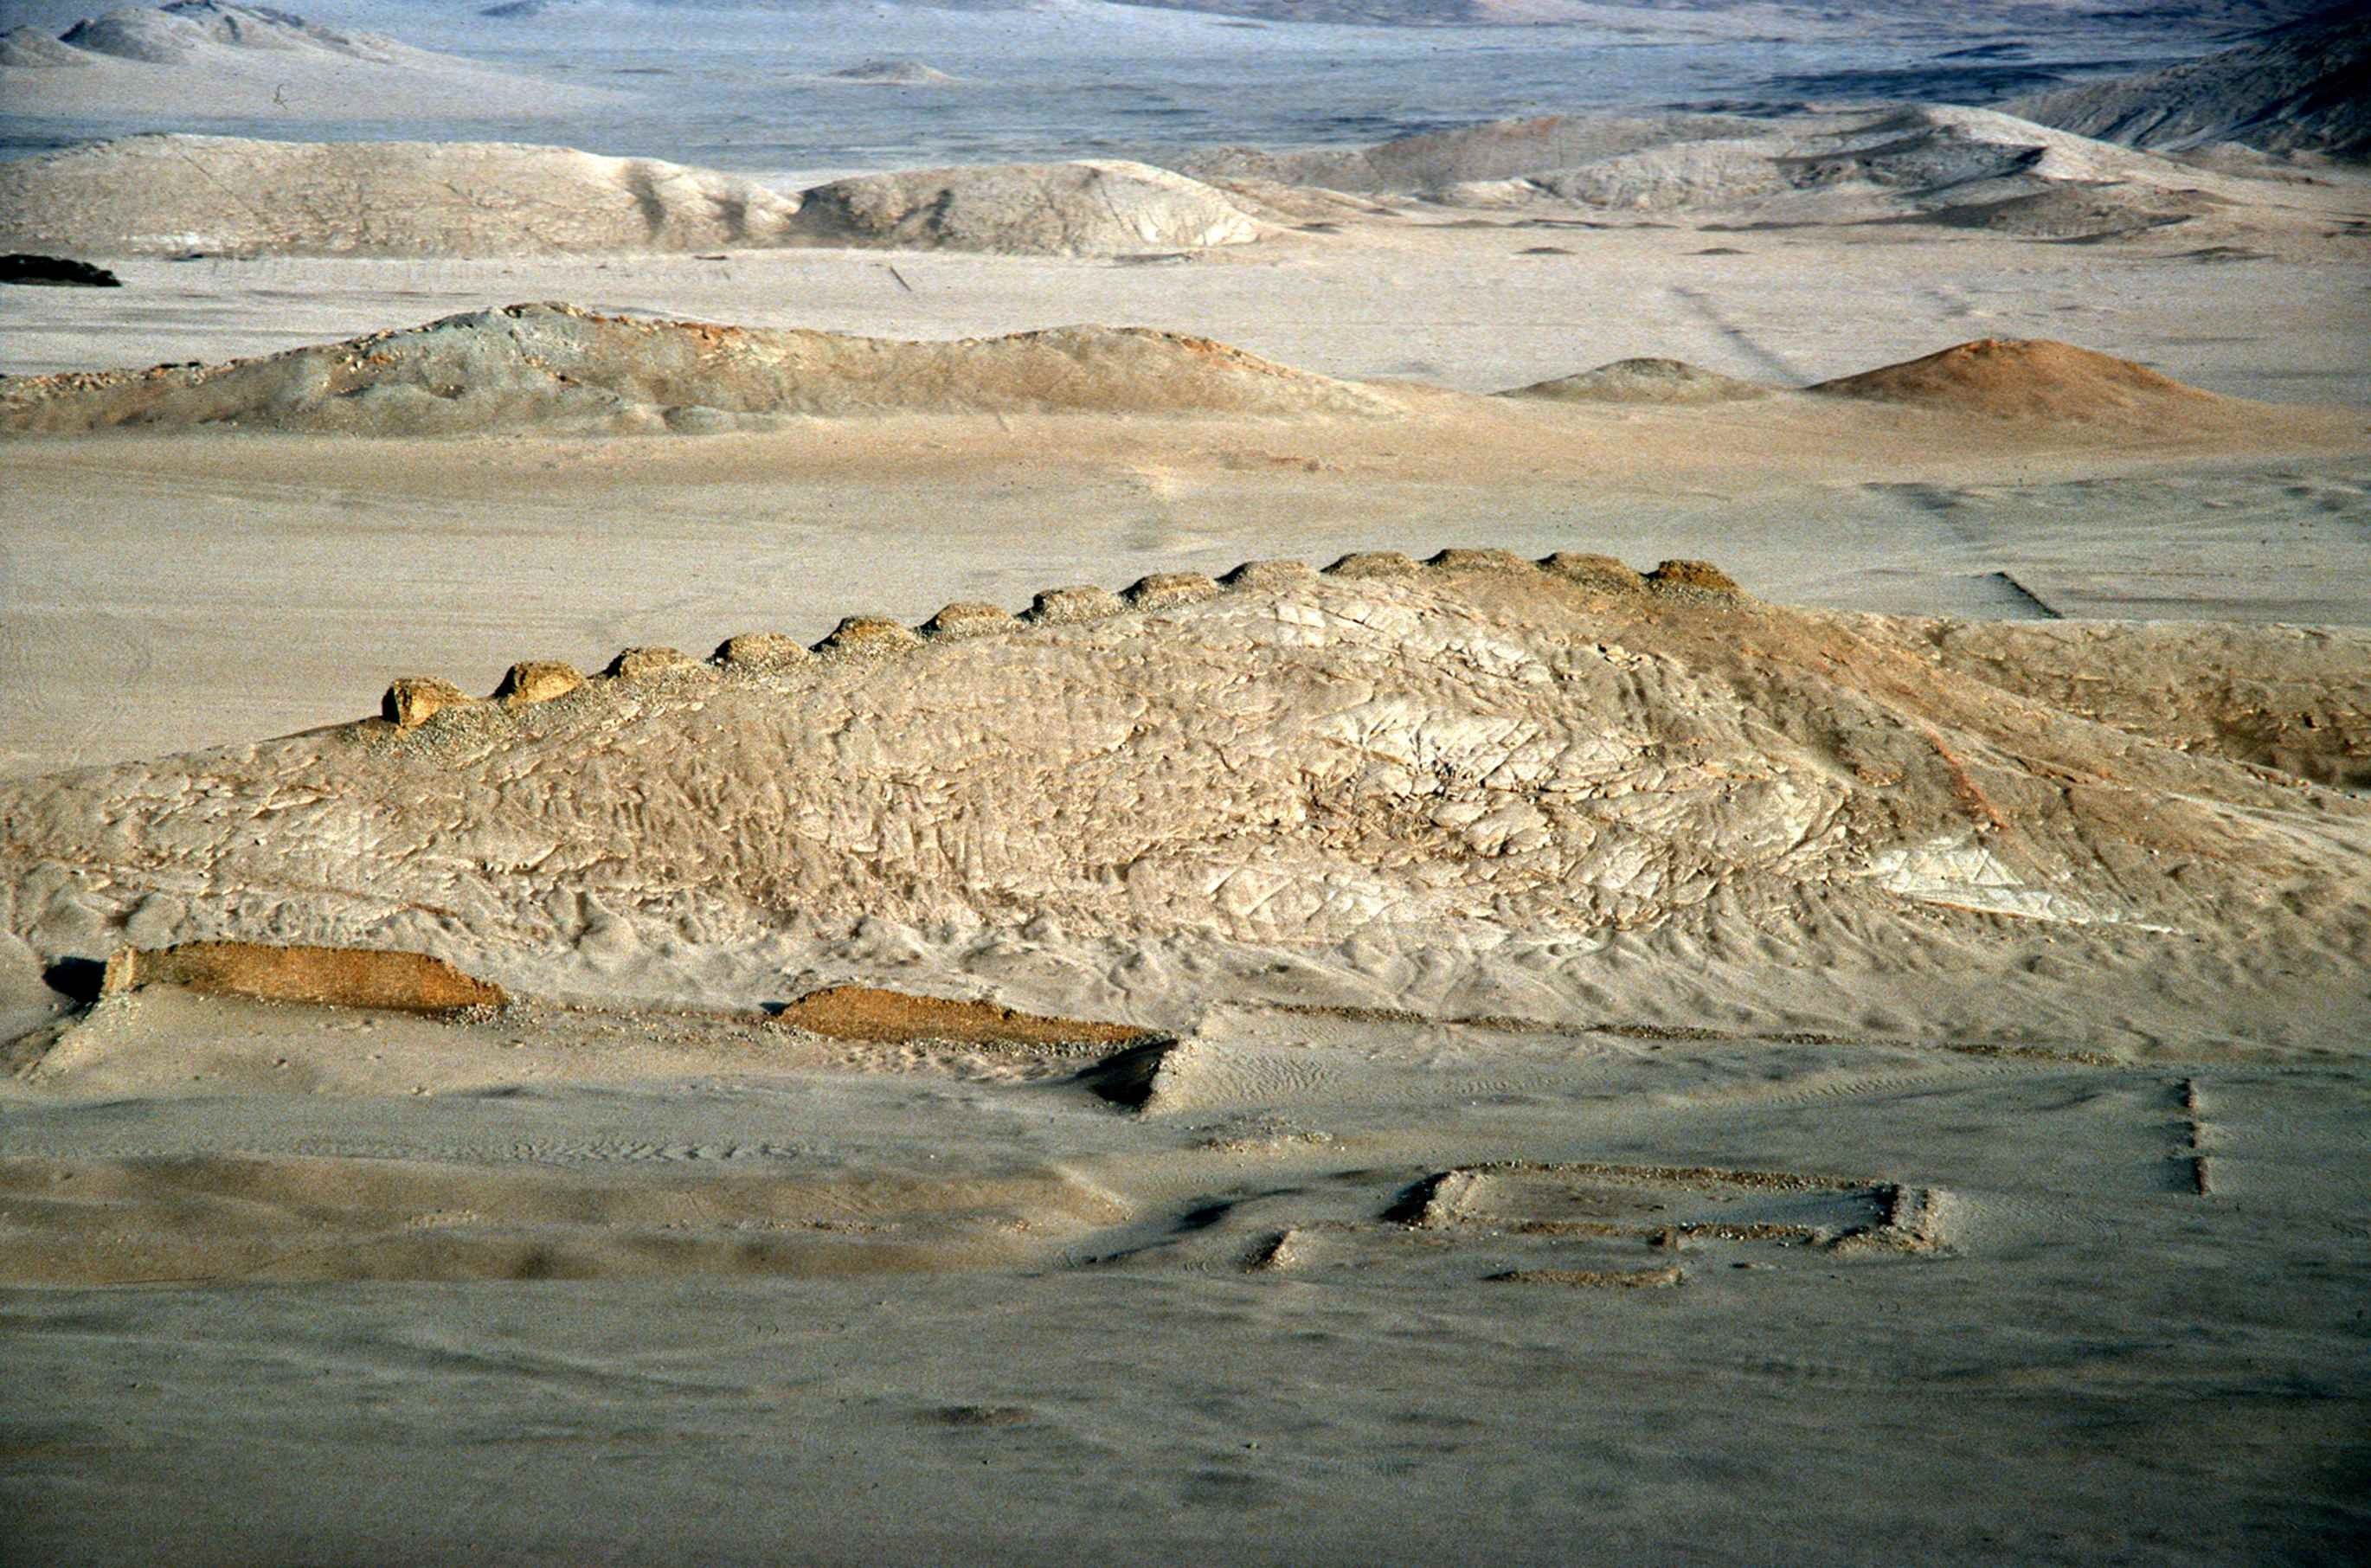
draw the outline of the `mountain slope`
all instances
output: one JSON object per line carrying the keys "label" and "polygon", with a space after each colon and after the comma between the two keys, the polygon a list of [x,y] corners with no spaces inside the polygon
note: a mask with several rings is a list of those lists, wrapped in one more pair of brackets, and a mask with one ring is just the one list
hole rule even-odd
{"label": "mountain slope", "polygon": [[2263,39],[2169,69],[2030,96],[1999,107],[2032,121],[2099,139],[2172,152],[2220,142],[2238,142],[2264,152],[2310,151],[2357,158],[2371,155],[2371,17],[2276,29]]}

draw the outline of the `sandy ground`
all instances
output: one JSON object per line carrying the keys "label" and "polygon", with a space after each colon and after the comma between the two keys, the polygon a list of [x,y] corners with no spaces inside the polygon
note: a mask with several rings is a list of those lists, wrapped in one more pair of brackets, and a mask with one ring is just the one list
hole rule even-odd
{"label": "sandy ground", "polygon": [[[234,438],[9,444],[0,454],[16,494],[0,559],[0,682],[19,696],[0,772],[104,761],[283,732],[365,712],[394,674],[437,672],[480,690],[521,656],[596,663],[637,641],[704,650],[743,629],[817,637],[850,612],[919,618],[957,597],[1014,604],[1058,581],[1119,585],[1154,569],[1222,570],[1245,557],[1468,544],[1716,558],[1765,597],[1831,606],[1933,614],[2200,617],[2360,623],[2371,421],[2307,410],[2234,448],[2133,432],[1984,435],[1919,421],[1754,408],[1525,411],[1445,430],[1211,421],[817,421],[777,437],[498,439],[427,446]],[[516,299],[561,298],[606,309],[933,339],[1096,320],[1191,330],[1311,371],[1495,392],[1634,355],[1662,355],[1783,386],[1846,374],[1977,336],[2052,336],[2137,360],[2207,390],[2273,401],[2371,408],[2370,307],[2351,270],[2322,259],[2203,260],[2134,245],[2058,246],[1980,237],[1903,244],[1888,230],[1724,236],[1670,229],[1562,232],[1373,218],[1350,234],[1297,236],[1178,266],[840,251],[581,261],[126,260],[124,291],[13,290],[0,367],[17,373],[252,354]],[[1519,255],[1551,241],[1575,256]],[[162,573],[158,530],[178,540]]]}
{"label": "sandy ground", "polygon": [[[883,1074],[746,1044],[642,1044],[548,1020],[471,1031],[157,997],[119,1025],[137,1046],[76,1094],[8,1094],[6,1172],[21,1256],[28,1182],[59,1194],[136,1170],[152,1214],[176,1202],[159,1169],[191,1159],[190,1188],[250,1192],[235,1221],[183,1198],[198,1255],[87,1228],[48,1255],[132,1261],[137,1290],[11,1290],[10,1498],[22,1560],[600,1561],[978,1560],[1047,1552],[1105,1560],[1615,1562],[1670,1552],[1705,1561],[2341,1562],[2359,1537],[2365,1188],[2354,1131],[2371,1089],[2353,1061],[2141,1069],[1960,1057],[1933,1049],[1548,1036],[1241,1014],[1212,1020],[1209,1066],[1173,1110],[1129,1117],[1058,1072],[943,1062]],[[1525,1235],[1497,1216],[1417,1229],[1383,1218],[1408,1188],[1442,1169],[1508,1158],[1840,1172],[1940,1189],[1941,1250],[1834,1252],[1794,1241]],[[584,1237],[609,1237],[608,1277],[559,1285],[372,1283],[404,1239],[465,1233],[492,1216],[530,1239],[499,1248],[487,1271],[593,1266]],[[1751,1200],[1677,1183],[1628,1193],[1642,1220],[1719,1219]],[[315,1284],[191,1285],[259,1246]],[[341,1170],[376,1172],[362,1246],[340,1249]],[[2197,1193],[2192,1147],[2210,1150],[2212,1193]]]}
{"label": "sandy ground", "polygon": [[1759,380],[1808,384],[1981,336],[2052,337],[2145,363],[2209,390],[2276,401],[2371,404],[2371,376],[2355,350],[2371,323],[2355,241],[2323,236],[2371,209],[2371,189],[2354,183],[2296,194],[2294,257],[2260,246],[2219,248],[2185,238],[2063,245],[1887,226],[1735,233],[1681,226],[1529,227],[1521,217],[1414,206],[1401,218],[1347,219],[1340,234],[1293,234],[1166,262],[1010,258],[943,252],[738,251],[714,261],[678,257],[569,259],[102,259],[127,280],[123,292],[11,290],[0,373],[27,374],[249,355],[520,300],[559,299],[605,310],[913,338],[986,335],[1083,321],[1173,329],[1209,336],[1285,363],[1347,378],[1405,377],[1485,393],[1532,383],[1627,356],[1660,355]]}
{"label": "sandy ground", "polygon": [[[2169,617],[2365,624],[2371,617],[2364,548],[2371,456],[2325,451],[2274,455],[2009,454],[1984,461],[1899,436],[1856,461],[1700,458],[1696,415],[1570,414],[1556,420],[1598,439],[1519,480],[1438,471],[1438,455],[1367,434],[1352,452],[1291,426],[1190,425],[1104,436],[1040,425],[1016,453],[1009,432],[977,428],[819,430],[799,437],[493,442],[430,450],[258,438],[17,445],[6,455],[19,490],[6,558],[10,611],[0,624],[0,682],[17,696],[0,768],[18,773],[228,743],[362,715],[398,674],[436,674],[486,692],[514,660],[553,656],[592,668],[623,647],[655,642],[703,653],[730,634],[775,628],[813,641],[848,614],[883,613],[914,623],[958,598],[1024,606],[1040,588],[1083,581],[1116,589],[1151,571],[1223,571],[1243,559],[1290,553],[1320,563],[1354,548],[1598,549],[1646,566],[1671,556],[1715,559],[1764,597],[1833,607],[1972,616]],[[159,571],[158,531],[202,543]],[[883,446],[900,447],[919,472],[884,474]],[[1655,432],[1651,456],[1633,444],[1641,425]]]}
{"label": "sandy ground", "polygon": [[[1914,1025],[1821,1038],[1305,1015],[1260,998],[1209,1011],[1143,1113],[1099,1096],[1072,1055],[837,1044],[742,1019],[528,1009],[457,1023],[143,992],[86,1014],[42,1073],[0,1084],[0,1241],[12,1378],[0,1406],[0,1558],[30,1562],[1266,1561],[2343,1562],[2366,1539],[2365,1017],[2360,986],[2263,992],[2262,1005],[2326,1022],[2313,1045],[2252,1051],[2169,1038],[2145,1062],[2094,1048],[2119,995],[2007,1055],[1914,1027],[1931,974],[1907,970],[1868,1009]],[[517,298],[937,338],[1097,318],[1201,331],[1305,369],[1490,391],[1647,353],[1766,380],[1809,382],[1988,334],[2064,337],[2230,395],[2332,406],[2234,438],[1985,429],[1889,409],[1540,409],[1379,426],[1180,421],[862,421],[758,436],[384,443],[230,436],[7,444],[0,770],[16,775],[280,733],[369,711],[391,674],[438,671],[480,692],[511,662],[777,628],[812,639],[859,609],[918,620],[943,603],[1269,557],[1465,545],[1713,559],[1770,600],[1981,617],[2156,617],[2371,624],[2360,272],[2316,257],[2215,260],[2101,246],[1413,226],[1382,220],[1250,257],[1153,267],[873,254],[578,263],[127,262],[121,294],[12,293],[0,361],[16,371],[250,353]],[[1822,1246],[1880,1217],[1889,1187],[1924,1194],[1933,1229],[1899,1245]],[[0,963],[11,1033],[69,1009],[16,949]],[[1465,1183],[1428,1219],[1406,1206],[1440,1178],[1497,1160],[1615,1168]],[[1688,1168],[1820,1177],[1784,1201]],[[2064,962],[2020,929],[2034,973]]]}

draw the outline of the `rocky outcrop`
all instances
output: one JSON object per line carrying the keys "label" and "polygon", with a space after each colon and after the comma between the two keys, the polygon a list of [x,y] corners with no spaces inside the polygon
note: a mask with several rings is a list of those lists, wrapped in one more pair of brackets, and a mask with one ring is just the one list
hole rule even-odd
{"label": "rocky outcrop", "polygon": [[1567,167],[1671,144],[1752,133],[1758,127],[1754,121],[1733,116],[1669,113],[1643,116],[1560,115],[1497,121],[1395,138],[1368,146],[1284,152],[1226,146],[1191,149],[1169,160],[1171,166],[1201,179],[1249,179],[1353,192],[1414,192],[1436,190],[1463,182],[1495,180]]}
{"label": "rocky outcrop", "polygon": [[18,253],[0,255],[0,283],[37,286],[121,288],[121,279],[109,270],[70,259]]}
{"label": "rocky outcrop", "polygon": [[493,699],[515,707],[548,701],[566,695],[583,686],[585,677],[572,664],[561,661],[533,660],[513,663],[492,695]]}
{"label": "rocky outcrop", "polygon": [[313,22],[278,8],[234,5],[223,0],[174,0],[151,9],[126,6],[78,22],[61,35],[60,42],[79,52],[153,63],[187,59],[210,46],[299,55],[324,54],[358,62],[387,63],[415,52],[380,35],[345,31]]}
{"label": "rocky outcrop", "polygon": [[219,940],[192,942],[158,950],[121,947],[109,958],[102,985],[103,996],[125,995],[151,986],[169,986],[212,994],[271,1001],[420,1012],[443,1012],[506,1005],[504,990],[423,953],[395,951]]}
{"label": "rocky outcrop", "polygon": [[[1150,965],[1159,1028],[1283,968],[1294,994],[1380,1002],[1441,966],[1529,999],[1474,1009],[1557,1017],[1611,972],[1654,965],[1694,1007],[1764,1008],[1783,973],[1796,1018],[1857,1018],[1874,982],[1856,965],[1921,974],[1937,1017],[1980,1020],[1986,1033],[2050,1027],[2054,986],[2114,975],[2170,1027],[2302,1039],[2277,1012],[2242,1004],[2259,967],[2333,977],[2371,964],[2371,807],[2258,762],[2364,732],[2371,645],[2347,632],[2286,678],[2286,643],[2200,643],[2196,652],[2250,671],[2228,688],[2256,717],[2158,731],[2140,690],[2194,628],[2119,628],[2044,644],[2065,667],[2045,682],[1936,623],[1805,613],[1759,603],[1706,563],[1668,560],[1645,578],[1580,551],[1532,564],[1463,546],[1417,569],[1356,555],[1328,573],[1264,562],[1209,597],[954,637],[850,617],[806,664],[600,681],[549,703],[454,703],[408,728],[373,722],[149,763],[0,783],[0,923],[50,955],[105,948],[131,910],[168,935],[421,950],[548,995],[605,975],[698,976],[699,994],[769,994],[786,971],[856,979],[878,965],[957,987],[973,963],[1074,976]],[[2200,940],[2219,955],[2215,966],[2151,964],[2163,942]],[[2048,965],[2018,967],[2033,930],[2053,943]]]}
{"label": "rocky outcrop", "polygon": [[[77,23],[55,38],[28,26],[0,36],[0,104],[12,115],[130,124],[309,122],[365,117],[376,121],[548,119],[617,102],[616,94],[545,76],[516,75],[462,58],[412,47],[384,36],[325,26],[273,6],[232,5],[226,0],[175,0],[159,6],[122,6]],[[269,191],[237,191],[236,195],[268,205]]]}
{"label": "rocky outcrop", "polygon": [[415,728],[442,709],[477,702],[453,684],[439,677],[404,676],[393,681],[382,701],[382,718],[400,728]]}

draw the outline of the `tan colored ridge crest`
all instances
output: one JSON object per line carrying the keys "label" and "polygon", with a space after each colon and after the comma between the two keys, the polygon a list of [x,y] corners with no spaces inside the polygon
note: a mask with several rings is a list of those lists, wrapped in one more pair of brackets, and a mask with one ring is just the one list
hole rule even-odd
{"label": "tan colored ridge crest", "polygon": [[[668,646],[632,647],[620,651],[601,672],[603,679],[630,683],[726,669],[775,673],[825,660],[848,661],[895,657],[936,642],[1012,632],[1025,627],[1084,624],[1120,615],[1197,603],[1226,594],[1285,589],[1320,576],[1305,560],[1261,558],[1241,563],[1217,580],[1194,572],[1150,573],[1117,594],[1092,583],[1046,589],[1018,616],[986,602],[952,602],[916,629],[885,617],[850,616],[810,650],[780,632],[744,633],[725,640],[705,663]],[[1741,588],[1720,569],[1701,560],[1668,559],[1644,576],[1609,555],[1560,550],[1535,562],[1503,549],[1453,547],[1437,551],[1421,563],[1398,551],[1350,552],[1336,559],[1322,575],[1347,579],[1399,580],[1426,572],[1546,572],[1601,593],[1635,594],[1649,589],[1664,596],[1706,602],[1746,597]],[[382,699],[382,716],[401,729],[415,729],[445,709],[485,705],[440,677],[403,676],[392,683]],[[507,710],[564,696],[586,683],[575,667],[561,661],[525,661],[511,666],[492,698]]]}

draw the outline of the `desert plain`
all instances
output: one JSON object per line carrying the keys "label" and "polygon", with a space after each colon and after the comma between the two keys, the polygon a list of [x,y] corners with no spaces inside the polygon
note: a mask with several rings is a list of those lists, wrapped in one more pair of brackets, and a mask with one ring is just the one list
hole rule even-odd
{"label": "desert plain", "polygon": [[[204,2],[75,35],[7,34],[25,141],[53,134],[78,70],[155,121],[0,162],[0,240],[108,268],[120,288],[0,288],[0,1561],[36,1562],[2342,1562],[2371,1536],[2371,236],[2359,125],[2290,78],[2363,43],[2361,23],[2260,6],[2183,24],[2255,63],[2051,88],[1637,104],[1304,145],[1079,148],[1086,156],[688,165],[675,145],[558,153],[617,84],[536,95],[500,51],[459,63]],[[402,70],[372,135],[270,134],[276,94]],[[955,71],[857,61],[843,93],[983,94],[980,34]],[[232,83],[220,115],[171,124],[147,70]],[[451,95],[545,115],[537,147],[485,139]],[[1707,6],[1654,26],[1806,29],[1832,22]],[[1921,59],[2022,48],[1931,17]],[[1313,52],[1330,32],[1278,12],[1260,23]],[[1541,49],[1619,10],[1567,6]]]}

